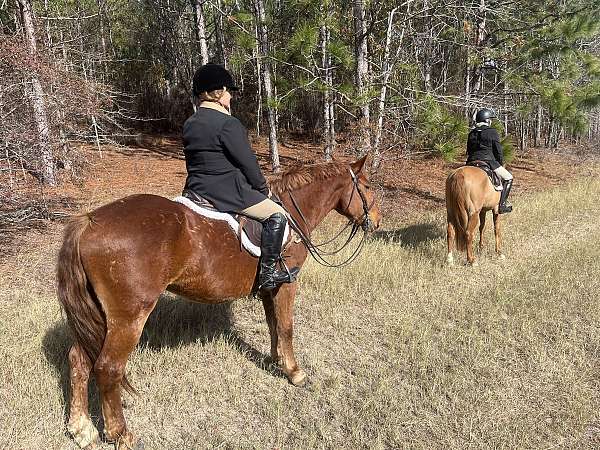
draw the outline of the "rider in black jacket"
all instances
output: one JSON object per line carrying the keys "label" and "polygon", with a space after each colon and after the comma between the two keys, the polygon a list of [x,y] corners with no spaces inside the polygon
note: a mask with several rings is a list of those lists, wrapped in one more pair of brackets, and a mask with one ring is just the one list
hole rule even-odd
{"label": "rider in black jacket", "polygon": [[495,129],[491,127],[491,119],[496,117],[494,111],[487,109],[481,109],[476,114],[475,118],[476,126],[469,134],[467,144],[467,163],[478,160],[487,162],[490,166],[502,179],[503,189],[501,193],[500,201],[498,210],[499,214],[508,213],[512,211],[512,206],[507,200],[509,194],[512,186],[513,178],[512,174],[506,170],[503,166],[504,159],[503,150],[498,133]]}
{"label": "rider in black jacket", "polygon": [[299,270],[297,267],[284,271],[276,270],[276,264],[281,258],[280,253],[287,220],[287,212],[270,198],[270,191],[247,138],[247,131],[238,119],[230,115],[231,91],[238,90],[231,75],[223,66],[208,63],[196,71],[193,80],[193,94],[199,102],[197,110],[185,123],[183,129],[184,150],[188,175],[186,181],[184,192],[191,191],[207,199],[220,211],[241,213],[261,221],[263,225],[261,240],[261,254],[258,286],[260,290],[273,291],[279,284],[293,282]]}

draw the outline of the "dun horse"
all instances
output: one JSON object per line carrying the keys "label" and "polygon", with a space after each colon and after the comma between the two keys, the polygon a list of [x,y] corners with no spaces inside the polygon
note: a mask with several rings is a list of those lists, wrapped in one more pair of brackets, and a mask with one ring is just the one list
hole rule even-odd
{"label": "dun horse", "polygon": [[471,166],[464,166],[451,173],[447,178],[445,191],[447,215],[447,244],[448,248],[447,259],[447,264],[454,264],[453,252],[455,244],[460,252],[466,249],[468,264],[474,264],[475,260],[473,249],[473,242],[476,228],[479,227],[480,238],[479,243],[479,249],[482,250],[484,246],[484,231],[486,220],[486,213],[491,210],[493,214],[495,241],[495,250],[499,257],[504,258],[500,250],[501,238],[500,222],[498,211],[498,206],[500,198],[500,192],[496,191],[488,176],[482,169]]}
{"label": "dun horse", "polygon": [[[144,447],[127,427],[122,408],[121,389],[134,390],[124,376],[127,359],[138,342],[145,323],[163,290],[168,290],[198,302],[215,304],[249,295],[253,289],[257,273],[257,260],[241,249],[238,239],[225,222],[206,219],[178,203],[155,195],[134,195],[114,202],[75,218],[67,225],[57,267],[58,294],[75,340],[69,352],[71,395],[68,428],[74,439],[82,447],[95,447],[99,435],[88,412],[88,378],[93,371],[100,393],[106,438],[115,442],[117,450]],[[378,228],[381,216],[363,169],[365,158],[349,165],[338,163],[321,164],[300,168],[287,173],[271,186],[307,236],[333,209],[365,228]],[[298,386],[307,383],[307,375],[297,364],[292,345],[294,300],[297,286],[293,283],[284,285],[262,299],[271,338],[271,358],[279,364],[291,383]],[[293,243],[286,248],[286,262],[291,266],[301,266],[307,258],[307,248],[300,243]]]}

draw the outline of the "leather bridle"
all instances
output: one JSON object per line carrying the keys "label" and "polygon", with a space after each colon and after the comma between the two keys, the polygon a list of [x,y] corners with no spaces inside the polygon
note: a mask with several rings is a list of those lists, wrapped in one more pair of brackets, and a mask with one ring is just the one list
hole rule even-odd
{"label": "leather bridle", "polygon": [[[291,191],[288,192],[293,205],[302,220],[306,226],[306,233],[300,226],[297,221],[290,217],[290,227],[298,234],[299,238],[314,259],[320,264],[329,267],[342,267],[349,264],[357,258],[362,249],[366,235],[373,224],[369,214],[374,204],[374,200],[369,206],[365,194],[361,191],[358,178],[351,168],[348,168],[353,184],[353,188],[347,205],[344,211],[348,211],[352,202],[355,190],[357,192],[361,200],[363,210],[362,223],[359,224],[360,219],[356,220],[351,219],[333,238],[319,244],[315,244],[311,239],[309,229],[310,227],[300,207]],[[350,257],[341,263],[335,264],[326,260],[324,256],[331,256],[336,254],[343,250],[353,239],[356,235],[360,227],[363,231],[363,235],[360,242]],[[326,251],[321,248],[336,240],[349,226],[353,226],[348,237],[342,246],[336,250],[332,251]]]}

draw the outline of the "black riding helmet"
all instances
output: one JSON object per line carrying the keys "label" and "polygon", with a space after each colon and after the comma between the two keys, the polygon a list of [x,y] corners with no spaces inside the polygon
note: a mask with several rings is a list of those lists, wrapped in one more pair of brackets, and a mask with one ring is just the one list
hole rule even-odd
{"label": "black riding helmet", "polygon": [[237,91],[238,89],[229,71],[219,64],[207,63],[198,69],[195,73],[193,79],[193,94],[198,96],[203,92],[208,92],[226,87],[229,91]]}
{"label": "black riding helmet", "polygon": [[478,110],[475,116],[475,122],[477,123],[484,122],[489,119],[495,118],[497,117],[496,113],[492,110],[490,109],[485,108]]}

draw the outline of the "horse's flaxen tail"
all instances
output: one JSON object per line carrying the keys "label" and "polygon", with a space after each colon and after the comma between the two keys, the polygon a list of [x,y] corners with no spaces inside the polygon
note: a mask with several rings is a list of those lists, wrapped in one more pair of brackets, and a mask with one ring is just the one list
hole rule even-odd
{"label": "horse's flaxen tail", "polygon": [[[72,218],[65,227],[62,246],[59,253],[57,265],[57,288],[58,298],[65,312],[68,323],[74,338],[87,355],[93,366],[100,354],[106,335],[106,318],[99,301],[88,279],[80,257],[80,244],[81,236],[92,221],[90,214],[84,214]],[[128,391],[134,394],[135,390],[124,376],[121,384]]]}
{"label": "horse's flaxen tail", "polygon": [[455,232],[455,238],[456,246],[459,251],[465,251],[467,246],[467,235],[468,213],[466,203],[467,199],[465,181],[463,172],[456,171],[448,177],[446,184],[446,205],[448,222],[454,226]]}

